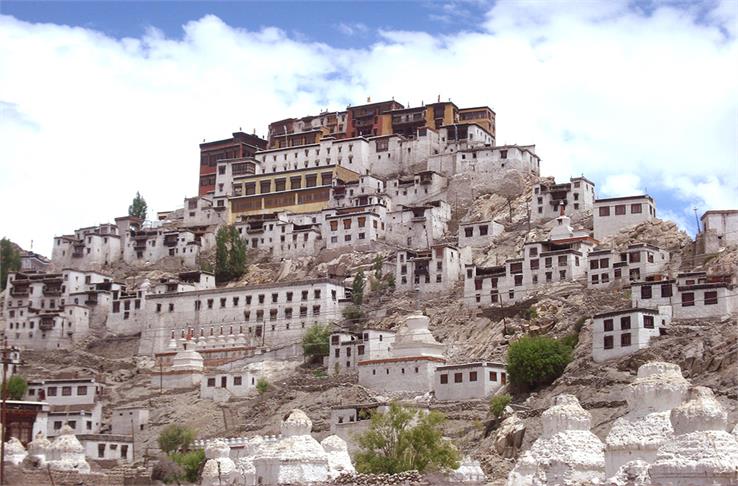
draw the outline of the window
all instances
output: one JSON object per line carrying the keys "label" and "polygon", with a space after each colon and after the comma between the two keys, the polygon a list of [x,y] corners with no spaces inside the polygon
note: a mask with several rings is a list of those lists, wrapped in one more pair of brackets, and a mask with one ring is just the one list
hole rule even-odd
{"label": "window", "polygon": [[654,327],[654,316],[650,315],[644,315],[643,318],[644,328],[651,329],[655,328]]}
{"label": "window", "polygon": [[121,445],[121,447],[120,454],[121,458],[127,458],[128,446],[128,445],[123,444],[125,445]]}
{"label": "window", "polygon": [[57,396],[57,387],[53,386],[47,389],[47,395],[50,396]]}
{"label": "window", "polygon": [[233,382],[234,386],[241,386],[242,384],[242,376],[236,376],[233,378]]}
{"label": "window", "polygon": [[72,387],[70,386],[63,386],[62,389],[62,396],[71,396],[72,394]]}
{"label": "window", "polygon": [[225,308],[226,306],[226,298],[220,298],[220,308]]}
{"label": "window", "polygon": [[475,371],[473,371],[469,373],[469,381],[472,382],[476,382],[477,380],[477,372]]}
{"label": "window", "polygon": [[454,383],[462,383],[463,381],[463,373],[455,373],[454,376]]}
{"label": "window", "polygon": [[613,331],[614,328],[613,323],[613,319],[605,319],[603,323],[603,328],[605,332],[612,331]]}
{"label": "window", "polygon": [[651,299],[652,297],[652,287],[649,285],[645,285],[641,286],[641,298],[644,299]]}
{"label": "window", "polygon": [[631,213],[634,214],[638,214],[642,213],[642,204],[638,203],[634,204],[631,204]]}
{"label": "window", "polygon": [[100,458],[104,458],[105,454],[105,452],[106,444],[102,443],[100,444],[98,444],[98,457]]}
{"label": "window", "polygon": [[465,235],[465,237],[473,237],[473,227],[468,227],[464,229]]}
{"label": "window", "polygon": [[599,216],[601,217],[605,217],[610,216],[610,210],[609,206],[604,206],[606,207],[600,207],[599,210]]}
{"label": "window", "polygon": [[86,395],[87,395],[87,386],[78,386],[77,389],[77,395],[81,396]]}
{"label": "window", "polygon": [[53,426],[54,430],[58,430],[62,428],[62,422],[60,421],[54,421],[54,422]]}
{"label": "window", "polygon": [[706,291],[704,294],[704,304],[707,305],[715,305],[719,302],[718,301],[717,291]]}
{"label": "window", "polygon": [[629,254],[629,262],[632,263],[638,263],[641,261],[640,254],[639,252],[634,252]]}
{"label": "window", "polygon": [[620,318],[620,329],[623,330],[631,329],[631,320],[630,316],[625,316]]}
{"label": "window", "polygon": [[497,372],[491,371],[489,373],[489,380],[495,382],[497,381]]}
{"label": "window", "polygon": [[208,378],[207,382],[207,386],[210,387],[215,387],[216,381],[216,379],[214,378]]}
{"label": "window", "polygon": [[695,304],[695,297],[693,292],[684,292],[686,293],[682,293],[682,307],[687,307],[694,306]]}
{"label": "window", "polygon": [[599,260],[590,260],[590,269],[598,269],[599,267]]}
{"label": "window", "polygon": [[604,337],[604,349],[608,350],[609,349],[613,349],[614,345],[613,342],[613,336],[609,335]]}
{"label": "window", "polygon": [[624,205],[616,205],[615,208],[615,215],[625,215],[626,213],[626,206]]}
{"label": "window", "polygon": [[631,345],[631,333],[623,333],[625,334],[621,334],[620,339],[621,343],[621,347],[627,347]]}

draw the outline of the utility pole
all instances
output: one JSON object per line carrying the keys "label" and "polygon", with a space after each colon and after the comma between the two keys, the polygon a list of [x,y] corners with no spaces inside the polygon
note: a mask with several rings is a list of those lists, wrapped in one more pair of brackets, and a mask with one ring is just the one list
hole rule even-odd
{"label": "utility pole", "polygon": [[0,420],[2,427],[2,432],[0,435],[0,485],[5,485],[5,469],[4,465],[5,451],[5,437],[7,433],[6,409],[7,391],[7,367],[10,363],[9,351],[7,343],[7,336],[3,337],[2,358],[2,379],[1,392],[2,398],[0,402]]}

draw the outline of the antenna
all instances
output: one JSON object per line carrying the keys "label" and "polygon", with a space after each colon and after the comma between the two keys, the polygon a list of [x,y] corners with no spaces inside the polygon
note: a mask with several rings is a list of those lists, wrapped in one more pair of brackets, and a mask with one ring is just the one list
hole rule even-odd
{"label": "antenna", "polygon": [[697,208],[695,207],[693,207],[693,209],[695,217],[697,232],[698,233],[702,232],[701,231],[700,226],[700,222],[697,216]]}

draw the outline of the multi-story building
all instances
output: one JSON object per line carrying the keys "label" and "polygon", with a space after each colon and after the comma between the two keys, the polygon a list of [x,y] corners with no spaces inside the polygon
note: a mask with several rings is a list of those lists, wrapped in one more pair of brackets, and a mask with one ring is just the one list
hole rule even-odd
{"label": "multi-story building", "polygon": [[462,278],[464,265],[468,262],[470,255],[453,246],[445,244],[439,244],[423,250],[412,250],[408,249],[397,251],[396,256],[395,281],[397,290],[413,291],[421,293],[449,291]]}
{"label": "multi-story building", "polygon": [[561,208],[563,204],[565,214],[571,217],[591,211],[594,205],[595,184],[584,177],[573,178],[567,183],[557,184],[553,181],[534,185],[530,206],[535,220],[545,220],[555,218],[561,214]]}
{"label": "multi-story building", "polygon": [[444,236],[447,230],[448,222],[451,218],[451,206],[444,201],[438,200],[411,206],[399,206],[387,214],[387,227],[386,238],[387,242],[412,248],[429,248]]}
{"label": "multi-story building", "polygon": [[435,369],[434,386],[435,398],[441,401],[460,400],[485,399],[507,383],[506,367],[503,363],[483,362],[475,362],[462,364],[450,364],[439,366]]}
{"label": "multi-story building", "polygon": [[709,275],[705,272],[679,273],[675,279],[645,282],[636,282],[631,284],[631,298],[633,307],[645,307],[657,309],[662,313],[669,315],[674,319],[724,318],[738,313],[738,293],[736,292],[735,277],[728,274]]}
{"label": "multi-story building", "polygon": [[100,431],[102,406],[99,400],[102,392],[102,386],[92,377],[75,377],[70,376],[33,381],[29,381],[26,393],[26,400],[37,400],[43,402],[47,402],[50,406],[48,417],[48,429],[45,434],[50,438],[60,434],[62,428],[65,424],[72,428],[75,434],[95,434]]}
{"label": "multi-story building", "polygon": [[711,210],[705,212],[700,219],[701,223],[701,229],[700,236],[709,235],[717,240],[713,248],[707,248],[707,253],[716,252],[719,248],[738,244],[738,210]]}
{"label": "multi-story building", "polygon": [[319,212],[329,206],[334,184],[343,183],[358,180],[360,174],[341,166],[332,164],[323,166],[295,169],[283,172],[265,173],[234,178],[234,196],[229,199],[230,209],[229,221],[234,222],[240,217],[286,211],[294,213]]}
{"label": "multi-story building", "polygon": [[106,223],[95,226],[77,229],[73,234],[54,237],[51,260],[56,269],[67,268],[73,268],[81,270],[98,270],[123,259],[123,251],[126,246],[129,234],[139,230],[143,222],[140,218],[127,216],[115,218],[115,224]]}
{"label": "multi-story building", "polygon": [[648,195],[632,196],[594,200],[593,220],[594,238],[599,241],[620,231],[625,228],[656,218],[656,208],[654,200]]}
{"label": "multi-story building", "polygon": [[411,176],[391,178],[386,182],[386,192],[392,201],[392,206],[411,206],[415,204],[420,204],[431,199],[439,199],[439,197],[446,189],[448,185],[448,179],[441,174],[431,171],[421,171]]}
{"label": "multi-story building", "polygon": [[328,362],[328,371],[337,373],[348,371],[355,371],[358,361],[389,358],[392,345],[395,339],[395,331],[372,329],[367,328],[360,332],[352,332],[342,331],[331,333],[330,340]]}
{"label": "multi-story building", "polygon": [[267,148],[267,141],[260,138],[255,135],[251,135],[241,132],[234,132],[231,138],[210,142],[200,144],[200,165],[198,189],[198,195],[202,196],[212,194],[215,189],[216,170],[218,161],[228,159],[242,159],[254,156],[257,150],[262,150]]}
{"label": "multi-story building", "polygon": [[290,258],[314,255],[325,246],[318,220],[320,213],[311,216],[307,219],[286,213],[274,213],[270,214],[240,217],[235,226],[248,248],[269,252],[272,256],[273,260],[278,261],[284,258]]}
{"label": "multi-story building", "polygon": [[146,326],[143,327],[139,350],[139,354],[152,355],[166,350],[170,340],[190,335],[197,338],[243,335],[248,346],[275,346],[298,342],[308,327],[314,324],[324,324],[339,320],[346,293],[343,283],[327,279],[312,280],[223,288],[148,295],[144,309]]}
{"label": "multi-story building", "polygon": [[380,204],[363,206],[354,206],[332,209],[324,211],[324,222],[322,230],[326,248],[331,249],[346,246],[357,246],[362,245],[385,238],[385,222],[387,215],[387,208]]}
{"label": "multi-story building", "polygon": [[455,123],[450,125],[442,126],[438,131],[440,139],[441,153],[448,154],[463,150],[471,150],[476,148],[489,147],[493,147],[495,143],[494,135],[489,132],[482,126],[475,123]]}
{"label": "multi-story building", "polygon": [[[213,196],[197,196],[195,197],[185,198],[183,210],[182,226],[192,229],[195,228],[205,228],[226,223],[224,218],[225,212],[223,207],[218,208],[213,205]],[[217,167],[220,169],[221,164]]]}
{"label": "multi-story building", "polygon": [[490,108],[486,106],[481,106],[479,107],[463,108],[458,110],[458,119],[460,123],[465,123],[469,124],[473,123],[478,125],[485,129],[494,138],[496,134],[495,117],[495,112]]}
{"label": "multi-story building", "polygon": [[24,273],[35,272],[47,272],[51,265],[51,261],[42,255],[29,251],[22,251],[20,257],[20,272]]}
{"label": "multi-story building", "polygon": [[140,265],[154,263],[168,257],[176,257],[184,266],[193,268],[197,266],[197,259],[201,250],[201,238],[192,230],[166,226],[161,226],[127,231],[125,247],[123,249],[123,261],[130,265]]}
{"label": "multi-story building", "polygon": [[109,276],[94,272],[85,272],[66,269],[59,273],[10,273],[8,277],[7,290],[3,313],[6,325],[5,333],[11,345],[34,350],[67,348],[82,339],[88,334],[90,327],[99,327],[103,325],[111,302],[111,292],[120,286]]}
{"label": "multi-story building", "polygon": [[[458,122],[458,108],[454,103],[450,102],[439,102],[412,108],[398,108],[392,109],[384,113],[385,118],[391,125],[392,133],[402,135],[407,138],[415,138],[419,129],[428,128],[439,130],[442,126],[451,125]],[[375,135],[381,135],[381,133],[375,133]]]}
{"label": "multi-story building", "polygon": [[[299,119],[291,118],[276,121],[269,124],[268,149],[281,148],[297,145],[304,145],[305,143],[296,143],[302,141],[301,137],[309,133],[307,140],[314,140],[307,143],[313,143],[323,137],[332,137],[337,139],[346,138],[348,112],[333,112],[325,111],[316,116],[307,116]],[[314,135],[319,135],[315,141]]]}
{"label": "multi-story building", "polygon": [[366,137],[387,135],[393,132],[392,118],[385,115],[386,113],[404,109],[403,105],[393,100],[373,103],[368,99],[367,104],[347,107],[347,136],[352,137],[362,136]]}
{"label": "multi-story building", "polygon": [[612,249],[596,249],[589,253],[588,259],[587,283],[589,288],[606,288],[614,284],[619,285],[626,285],[637,281],[648,280],[653,276],[665,274],[670,260],[670,253],[653,245],[642,243],[628,245],[625,251],[619,252]]}
{"label": "multi-story building", "polygon": [[512,145],[500,146],[489,146],[482,145],[456,151],[451,151],[432,156],[428,159],[427,168],[445,175],[450,176],[461,173],[482,173],[501,174],[508,170],[517,170],[524,174],[540,175],[540,158],[535,153],[535,145],[525,146]]}
{"label": "multi-story building", "polygon": [[595,362],[600,362],[629,355],[639,350],[649,346],[651,338],[663,334],[670,321],[670,316],[666,314],[660,314],[658,310],[643,308],[632,308],[603,313],[594,315],[592,347],[592,355]]}
{"label": "multi-story building", "polygon": [[576,231],[570,225],[570,218],[566,216],[558,216],[556,225],[550,232],[548,240],[540,241],[532,241],[524,244],[522,257],[508,260],[503,265],[491,267],[466,266],[466,277],[464,287],[464,301],[466,306],[474,308],[515,303],[528,297],[543,286],[558,282],[568,282],[586,279],[586,268],[587,258],[595,243],[587,231]]}

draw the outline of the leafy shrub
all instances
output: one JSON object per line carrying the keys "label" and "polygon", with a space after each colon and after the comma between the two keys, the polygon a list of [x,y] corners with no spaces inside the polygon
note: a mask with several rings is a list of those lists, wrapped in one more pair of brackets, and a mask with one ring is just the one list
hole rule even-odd
{"label": "leafy shrub", "polygon": [[355,305],[350,305],[345,308],[342,312],[344,319],[355,321],[363,318],[364,316],[363,310],[359,306]]}
{"label": "leafy shrub", "polygon": [[385,473],[394,474],[410,470],[416,470],[422,472],[447,469],[456,469],[459,465],[459,453],[452,443],[443,437],[441,426],[445,420],[443,415],[435,411],[424,413],[392,404],[386,413],[372,413],[370,429],[357,438],[361,451],[356,454],[356,470],[362,473]]}
{"label": "leafy shrub", "polygon": [[7,392],[9,399],[14,400],[22,400],[28,388],[26,380],[22,376],[18,375],[13,375],[6,381],[6,386]]}
{"label": "leafy shrub", "polygon": [[256,388],[259,394],[264,394],[269,388],[269,384],[266,378],[262,377],[258,379],[256,384]]}
{"label": "leafy shrub", "polygon": [[512,397],[508,394],[501,394],[493,397],[490,401],[490,413],[496,418],[501,417],[505,409],[512,401]]}
{"label": "leafy shrub", "polygon": [[550,384],[563,373],[566,366],[572,359],[572,348],[558,340],[543,336],[525,336],[510,344],[508,351],[508,376],[512,385],[522,388],[533,388]]}
{"label": "leafy shrub", "polygon": [[575,323],[575,324],[574,328],[576,333],[579,334],[585,323],[587,319],[587,317],[585,316],[581,316]]}
{"label": "leafy shrub", "polygon": [[329,342],[331,331],[330,326],[317,324],[309,328],[303,337],[302,345],[305,356],[312,358],[321,358],[329,355]]}
{"label": "leafy shrub", "polygon": [[158,443],[161,450],[168,454],[187,450],[194,439],[196,435],[196,431],[189,427],[172,424],[163,429],[158,438]]}
{"label": "leafy shrub", "polygon": [[164,482],[168,484],[170,483],[179,482],[180,478],[184,477],[185,471],[181,466],[167,456],[162,454],[152,469],[151,479]]}
{"label": "leafy shrub", "polygon": [[570,334],[568,335],[563,337],[559,339],[560,342],[571,349],[573,351],[576,346],[578,343],[578,338],[579,340],[578,334]]}
{"label": "leafy shrub", "polygon": [[201,467],[205,461],[205,455],[204,450],[200,449],[187,452],[174,453],[170,455],[173,461],[181,467],[184,473],[177,479],[183,479],[191,483],[197,483],[198,478]]}
{"label": "leafy shrub", "polygon": [[538,316],[537,310],[533,307],[532,306],[527,309],[526,310],[524,314],[527,320],[531,320],[537,318]]}

